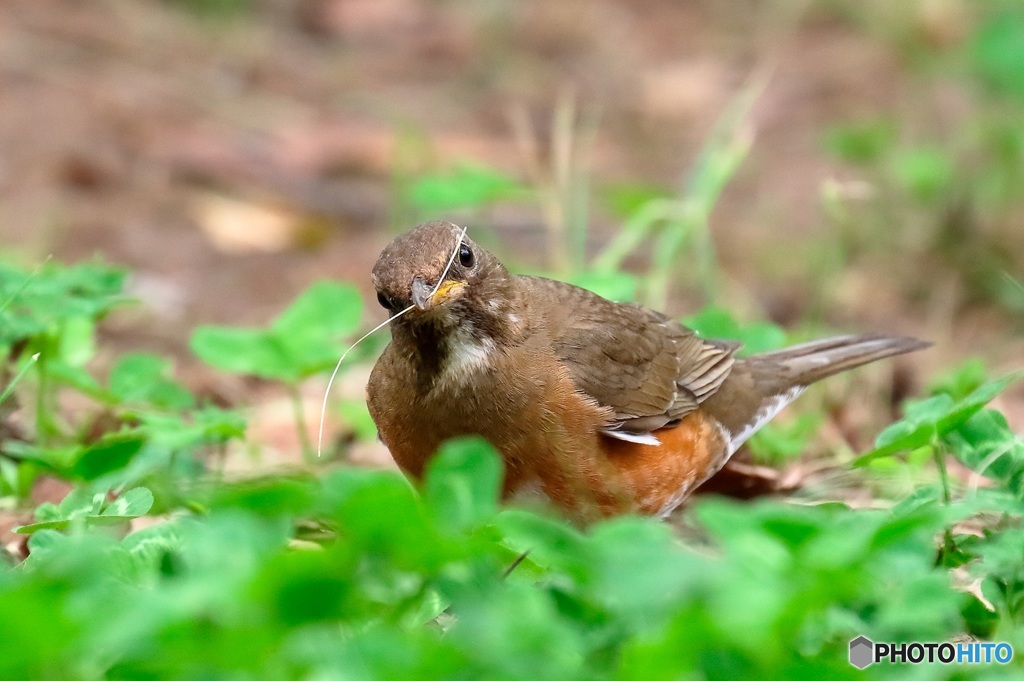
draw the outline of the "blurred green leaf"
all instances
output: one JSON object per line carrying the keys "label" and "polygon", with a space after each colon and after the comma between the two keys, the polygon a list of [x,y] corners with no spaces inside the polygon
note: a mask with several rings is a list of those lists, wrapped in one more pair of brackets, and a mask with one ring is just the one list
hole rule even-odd
{"label": "blurred green leaf", "polygon": [[954,179],[955,171],[953,161],[946,150],[935,147],[920,147],[909,149],[903,149],[894,153],[891,163],[896,180],[917,200],[923,202],[931,202],[947,196]]}
{"label": "blurred green leaf", "polygon": [[94,444],[86,447],[70,470],[76,477],[86,480],[94,480],[114,471],[123,470],[140,453],[145,445],[145,440],[136,433],[106,435]]}
{"label": "blurred green leaf", "polygon": [[798,457],[805,452],[808,444],[820,428],[823,420],[822,414],[807,412],[786,421],[773,420],[757,431],[748,443],[755,462],[776,466]]}
{"label": "blurred green leaf", "polygon": [[948,394],[955,400],[961,400],[985,383],[988,373],[984,361],[980,358],[972,358],[959,365],[940,372],[933,378],[929,384],[928,392],[935,394]]}
{"label": "blurred green leaf", "polygon": [[252,6],[251,0],[170,0],[172,4],[179,5],[201,18],[208,20],[226,20],[241,17],[251,10]]}
{"label": "blurred green leaf", "polygon": [[985,383],[961,400],[955,400],[946,393],[908,404],[905,417],[883,430],[876,439],[875,448],[854,460],[853,466],[861,466],[876,458],[914,449],[931,444],[935,438],[946,436],[959,428],[1011,383],[1019,379],[1023,375],[1018,372]]}
{"label": "blurred green leaf", "polygon": [[975,69],[984,83],[998,93],[1008,95],[1019,100],[1024,100],[1024,16],[1018,4],[1016,10],[1007,10],[994,13],[980,24],[972,40],[970,49]]}
{"label": "blurred green leaf", "polygon": [[124,402],[146,403],[169,409],[186,409],[194,406],[194,400],[191,394],[182,386],[169,377],[171,366],[170,360],[148,353],[128,353],[121,357],[111,370],[109,379],[110,391]]}
{"label": "blurred green leaf", "polygon": [[333,366],[343,350],[340,339],[356,330],[361,315],[362,301],[355,286],[321,281],[309,288],[273,322],[269,329],[245,329],[210,326],[198,328],[192,335],[190,347],[204,361],[221,370],[254,375],[294,383]]}
{"label": "blurred green leaf", "polygon": [[106,516],[136,517],[144,515],[152,508],[154,500],[152,492],[146,488],[135,488],[124,492],[106,506],[100,514]]}
{"label": "blurred green leaf", "polygon": [[220,445],[232,440],[244,437],[246,425],[244,417],[236,411],[220,409],[209,404],[199,409],[192,410],[187,416],[146,412],[137,415],[140,421],[140,434],[154,443],[171,450],[183,450],[199,446]]}
{"label": "blurred green leaf", "polygon": [[621,219],[628,219],[650,202],[671,199],[673,195],[666,188],[644,184],[618,184],[604,188],[602,198],[612,214]]}
{"label": "blurred green leaf", "polygon": [[86,487],[76,487],[63,498],[58,507],[59,518],[70,518],[79,515],[94,515],[98,514],[105,500],[106,493],[92,490]]}
{"label": "blurred green leaf", "polygon": [[461,529],[478,524],[492,517],[496,512],[502,474],[501,461],[492,447],[480,438],[468,438],[449,441],[444,444],[438,454],[429,464],[425,489],[425,498],[443,527]]}
{"label": "blurred green leaf", "polygon": [[46,542],[49,547],[59,540],[50,532],[68,529],[77,521],[82,527],[123,524],[132,519],[146,514],[152,508],[154,501],[153,493],[147,488],[141,487],[128,490],[111,501],[107,501],[107,493],[103,491],[95,491],[85,487],[78,487],[68,494],[58,506],[51,504],[42,504],[35,514],[37,522],[14,528],[14,532],[22,534],[44,533],[44,537],[38,540],[35,547],[39,548],[39,542]]}
{"label": "blurred green leaf", "polygon": [[981,475],[997,481],[1019,498],[1024,498],[1024,439],[1012,431],[1004,415],[992,409],[986,409],[977,413],[948,437],[954,454],[965,466]]}
{"label": "blurred green leaf", "polygon": [[74,367],[81,367],[94,357],[96,351],[95,342],[95,324],[90,317],[81,316],[65,319],[61,325],[59,334],[58,357],[67,364]]}
{"label": "blurred green leaf", "polygon": [[1024,531],[1018,526],[987,532],[983,538],[970,538],[968,548],[977,558],[967,567],[971,576],[979,580],[982,593],[990,602],[995,612],[977,613],[968,621],[977,626],[995,629],[1002,632],[1015,632],[1020,630],[1007,626],[1006,618],[1007,614],[1019,625],[1021,616],[1024,612],[1024,538]]}
{"label": "blurred green leaf", "polygon": [[895,143],[895,131],[892,122],[884,119],[878,119],[833,127],[826,132],[823,144],[827,150],[840,159],[849,163],[866,164],[875,163],[888,153]]}
{"label": "blurred green leaf", "polygon": [[636,300],[638,284],[636,277],[625,272],[613,271],[589,271],[578,273],[568,278],[569,283],[584,288],[610,300],[621,302],[632,302]]}
{"label": "blurred green leaf", "polygon": [[219,486],[212,491],[212,497],[209,503],[211,507],[217,509],[236,508],[263,516],[285,515],[289,516],[309,512],[315,501],[318,488],[314,480],[303,477],[286,477],[275,476],[242,481],[234,484]]}
{"label": "blurred green leaf", "polygon": [[893,506],[892,514],[897,517],[906,515],[914,512],[924,507],[936,505],[942,500],[942,489],[940,485],[921,485],[915,489],[912,493]]}
{"label": "blurred green leaf", "polygon": [[422,176],[412,183],[406,194],[406,200],[424,215],[438,215],[455,210],[479,208],[502,200],[523,198],[530,190],[515,179],[497,170],[476,164],[462,163],[449,172]]}
{"label": "blurred green leaf", "polygon": [[91,354],[91,321],[99,319],[115,306],[125,301],[122,292],[125,276],[125,272],[97,263],[81,263],[70,267],[48,261],[31,274],[0,264],[0,346],[7,346],[42,334],[55,333],[64,325],[69,334],[64,354],[78,362]]}
{"label": "blurred green leaf", "polygon": [[55,382],[72,388],[83,394],[101,401],[110,401],[110,395],[85,368],[69,364],[58,359],[48,359],[44,361],[46,375]]}
{"label": "blurred green leaf", "polygon": [[310,346],[353,333],[358,327],[362,310],[362,299],[355,285],[332,282],[317,282],[307,289],[281,313],[271,326],[272,332],[278,337],[295,353]]}
{"label": "blurred green leaf", "polygon": [[734,340],[744,344],[740,354],[746,355],[755,354],[776,349],[784,345],[786,341],[786,334],[779,326],[766,322],[762,322],[742,325],[725,309],[714,307],[705,307],[696,314],[683,319],[683,324],[691,328],[704,338],[713,339]]}
{"label": "blurred green leaf", "polygon": [[373,441],[377,436],[377,428],[369,412],[364,399],[349,399],[340,401],[338,408],[343,419],[358,439],[365,441]]}
{"label": "blurred green leaf", "polygon": [[267,331],[256,329],[248,329],[207,326],[201,326],[193,332],[190,342],[191,349],[200,359],[214,367],[224,371],[261,376],[274,379],[290,381],[298,380],[298,373],[292,365],[284,348],[280,345],[276,336]]}

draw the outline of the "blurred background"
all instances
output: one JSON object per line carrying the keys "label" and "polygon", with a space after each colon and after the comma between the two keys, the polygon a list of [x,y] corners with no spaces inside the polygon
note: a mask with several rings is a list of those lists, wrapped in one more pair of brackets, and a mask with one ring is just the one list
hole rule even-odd
{"label": "blurred background", "polygon": [[[578,281],[617,298],[636,298],[682,318],[713,305],[742,323],[770,321],[800,338],[840,329],[915,334],[934,341],[936,348],[885,374],[892,405],[936,375],[977,355],[993,374],[1024,365],[1024,3],[1017,0],[631,0],[6,0],[0,4],[0,236],[4,258],[28,269],[47,258],[75,262],[96,257],[130,270],[129,293],[141,302],[107,319],[98,366],[123,350],[147,350],[175,357],[178,376],[192,389],[225,403],[263,402],[264,413],[249,422],[255,438],[289,447],[291,408],[265,385],[216,373],[191,354],[188,338],[198,324],[262,325],[317,279],[330,278],[357,284],[366,299],[365,329],[386,317],[372,302],[368,270],[390,237],[426,218],[457,220],[513,268]],[[1017,431],[1024,427],[1024,388],[1009,389],[998,404]],[[342,395],[360,396],[370,364],[365,361],[343,377]],[[306,393],[315,415],[323,383]]]}

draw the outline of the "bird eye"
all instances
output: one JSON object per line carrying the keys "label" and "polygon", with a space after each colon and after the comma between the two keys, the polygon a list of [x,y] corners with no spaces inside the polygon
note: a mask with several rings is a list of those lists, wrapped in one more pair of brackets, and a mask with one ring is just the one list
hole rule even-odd
{"label": "bird eye", "polygon": [[474,264],[475,259],[473,251],[467,246],[464,244],[460,246],[459,253],[459,261],[462,266],[466,268],[471,268]]}
{"label": "bird eye", "polygon": [[392,304],[389,298],[382,293],[378,292],[377,295],[377,300],[380,305],[384,308],[388,310],[392,310]]}

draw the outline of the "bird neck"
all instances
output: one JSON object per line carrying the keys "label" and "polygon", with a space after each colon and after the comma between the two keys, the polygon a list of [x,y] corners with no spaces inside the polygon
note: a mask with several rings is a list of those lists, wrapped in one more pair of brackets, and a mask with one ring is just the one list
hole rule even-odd
{"label": "bird neck", "polygon": [[489,290],[483,287],[461,299],[422,314],[410,314],[395,320],[392,326],[392,341],[397,351],[404,355],[416,374],[416,382],[425,390],[435,389],[438,385],[459,386],[469,385],[475,375],[488,371],[493,367],[495,355],[524,341],[527,330],[517,314],[518,294],[513,279],[502,282],[507,285]]}

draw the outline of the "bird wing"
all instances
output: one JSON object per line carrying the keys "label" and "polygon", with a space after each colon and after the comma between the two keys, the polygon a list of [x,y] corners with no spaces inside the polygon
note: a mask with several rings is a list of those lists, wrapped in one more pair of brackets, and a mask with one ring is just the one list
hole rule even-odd
{"label": "bird wing", "polygon": [[739,344],[702,339],[693,331],[662,314],[635,304],[614,303],[578,287],[541,278],[530,277],[528,285],[536,289],[548,309],[548,326],[554,350],[569,370],[579,390],[613,410],[614,416],[606,431],[611,435],[642,443],[651,432],[682,418],[716,391],[730,373]]}

